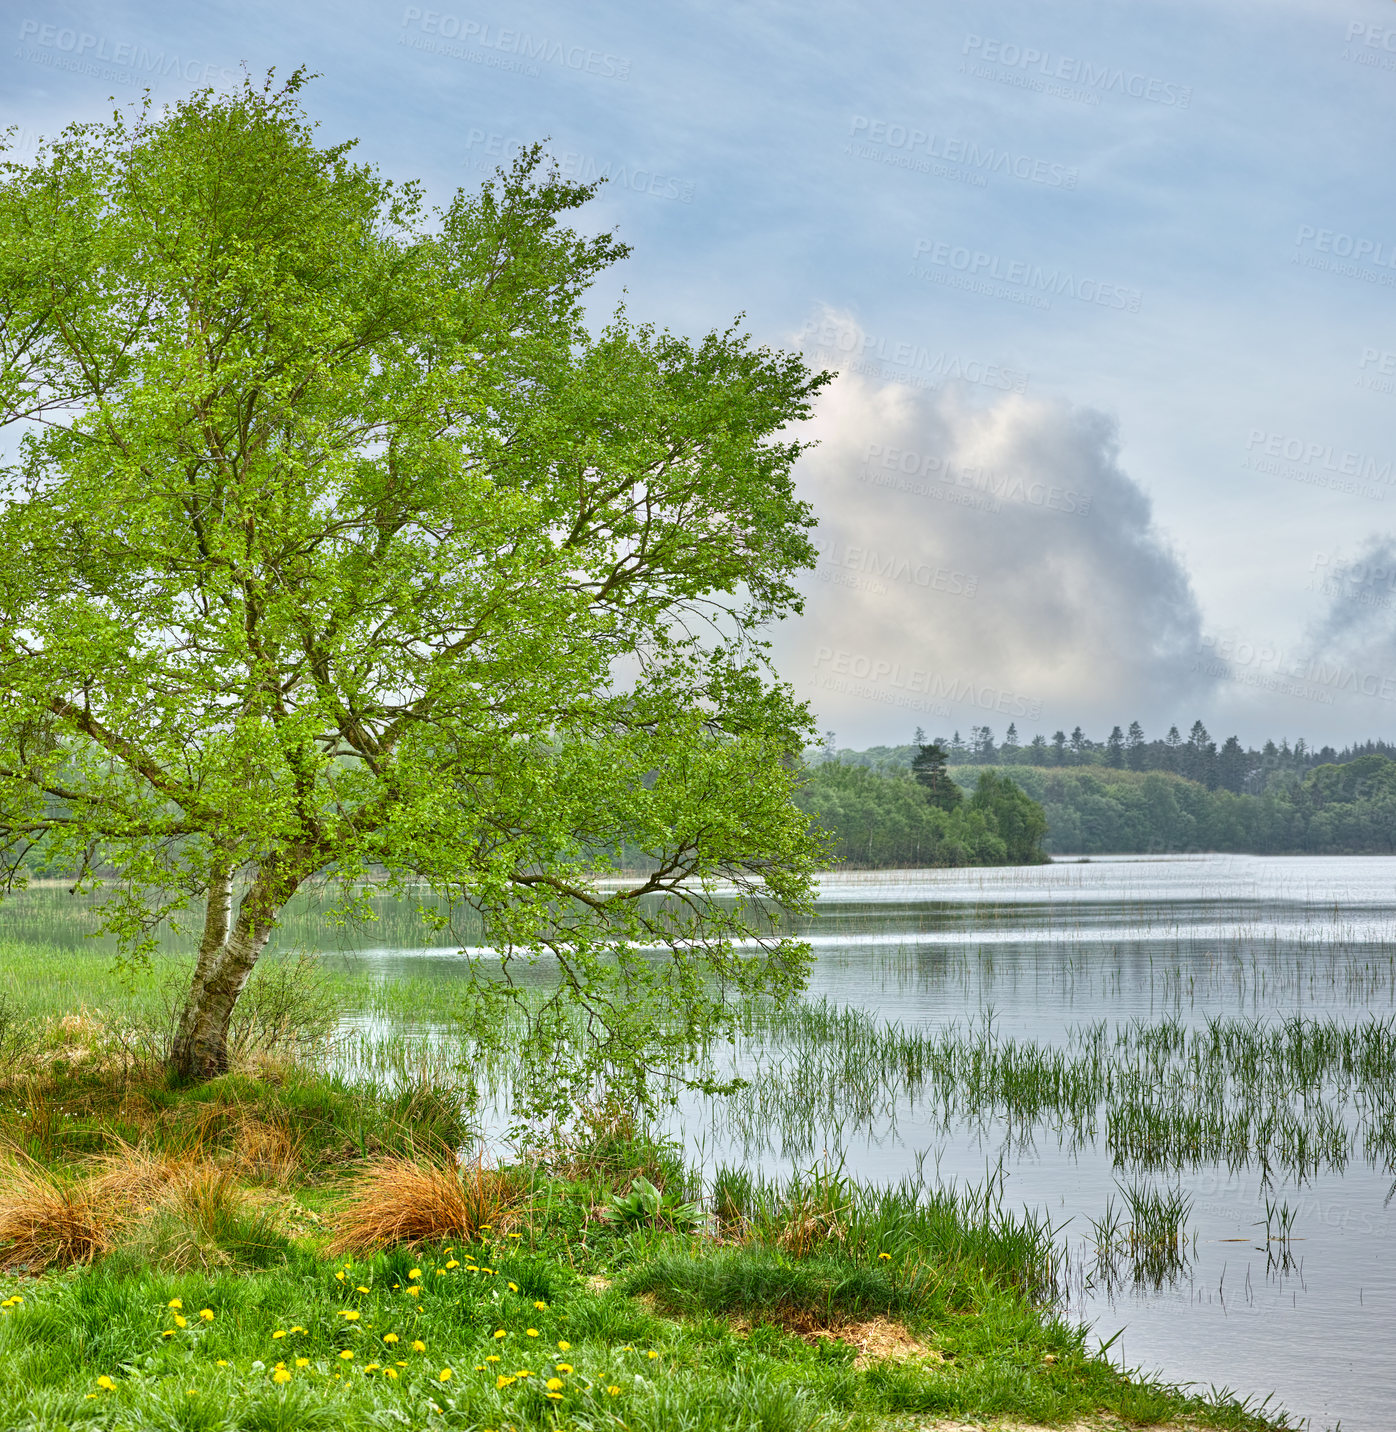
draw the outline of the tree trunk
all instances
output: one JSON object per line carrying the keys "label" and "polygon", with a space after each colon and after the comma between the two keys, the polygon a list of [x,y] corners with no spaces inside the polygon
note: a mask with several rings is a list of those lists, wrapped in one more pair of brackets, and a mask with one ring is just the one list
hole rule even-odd
{"label": "tree trunk", "polygon": [[234,1007],[274,928],[276,916],[305,876],[283,868],[261,870],[240,903],[236,921],[230,928],[232,869],[219,869],[210,884],[205,924],[195,971],[179,1020],[167,1067],[183,1081],[204,1081],[225,1073],[229,1068],[228,1031]]}

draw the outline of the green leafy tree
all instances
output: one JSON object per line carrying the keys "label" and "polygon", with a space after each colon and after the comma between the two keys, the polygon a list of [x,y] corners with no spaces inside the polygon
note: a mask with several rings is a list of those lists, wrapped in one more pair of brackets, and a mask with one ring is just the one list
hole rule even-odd
{"label": "green leafy tree", "polygon": [[984,812],[992,818],[992,828],[1004,843],[1008,862],[1012,864],[1044,863],[1048,858],[1041,847],[1047,832],[1047,818],[1043,807],[1009,776],[987,769],[980,773],[975,790],[968,804],[970,810]]}
{"label": "green leafy tree", "polygon": [[[828,378],[729,329],[692,342],[617,318],[596,336],[582,324],[586,288],[627,250],[611,236],[583,237],[563,221],[595,192],[549,171],[537,149],[439,211],[350,158],[350,144],[321,148],[299,103],[300,72],[284,85],[201,92],[170,108],[75,127],[0,179],[0,405],[21,440],[0,507],[0,822],[11,859],[37,839],[59,865],[95,851],[110,870],[99,909],[128,960],[147,956],[158,921],[190,918],[198,955],[171,1057],[178,1075],[202,1079],[226,1068],[229,1015],[285,904],[309,880],[334,876],[352,908],[354,883],[371,873],[390,891],[424,882],[479,913],[506,972],[545,959],[547,999],[526,1006],[540,1100],[619,1067],[642,1096],[754,992],[788,995],[803,983],[808,946],[769,934],[772,908],[808,908],[820,847],[794,799],[809,715],[767,664],[765,624],[800,605],[792,580],[815,556],[789,473],[802,445],[784,436]],[[475,1029],[497,1029],[497,1000],[527,1000],[521,984],[477,976]],[[651,872],[616,889],[594,882],[624,843],[646,854]],[[583,1049],[560,1041],[579,1013],[597,1034]]]}

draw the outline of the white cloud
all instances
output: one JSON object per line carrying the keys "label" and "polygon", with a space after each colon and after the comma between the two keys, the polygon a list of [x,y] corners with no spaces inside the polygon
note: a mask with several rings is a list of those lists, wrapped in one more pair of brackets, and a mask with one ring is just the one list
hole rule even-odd
{"label": "white cloud", "polygon": [[[960,380],[934,391],[846,369],[825,392],[809,431],[821,444],[800,463],[801,489],[819,516],[820,566],[807,584],[807,612],[781,634],[783,670],[845,742],[902,740],[916,723],[938,731],[985,722],[1001,733],[1011,718],[1024,730],[1145,718],[1202,692],[1211,680],[1201,669],[1201,619],[1185,567],[1153,523],[1150,499],[1122,467],[1115,421],[1103,412]],[[856,326],[846,315],[826,314],[818,330],[840,334],[844,350],[860,348]]]}

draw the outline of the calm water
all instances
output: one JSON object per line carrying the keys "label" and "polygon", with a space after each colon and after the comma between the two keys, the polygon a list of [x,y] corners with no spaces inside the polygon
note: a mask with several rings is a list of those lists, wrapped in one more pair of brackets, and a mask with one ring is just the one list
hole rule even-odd
{"label": "calm water", "polygon": [[[904,1025],[927,1027],[989,1019],[998,1035],[1066,1046],[1074,1026],[1174,1018],[1195,1026],[1218,1014],[1272,1021],[1298,1014],[1351,1021],[1396,1015],[1396,858],[1209,857],[1094,859],[1026,870],[904,872],[830,877],[823,884],[819,918],[808,926],[817,957],[809,993]],[[1110,1355],[1178,1381],[1265,1395],[1320,1428],[1341,1424],[1349,1432],[1383,1432],[1396,1424],[1396,1214],[1392,1171],[1359,1158],[1303,1181],[1209,1164],[1149,1178],[1154,1185],[1179,1186],[1194,1198],[1187,1268],[1169,1287],[1093,1289],[1077,1278],[1068,1307],[1103,1339],[1124,1328]],[[1046,1210],[1080,1265],[1088,1225],[1132,1171],[1115,1167],[1102,1139],[1074,1146],[1050,1127],[1011,1133],[992,1118],[951,1128],[908,1101],[865,1124],[817,1128],[792,1154],[788,1131],[743,1132],[722,1103],[695,1100],[679,1108],[671,1127],[705,1168],[742,1160],[778,1173],[827,1156],[861,1180],[894,1181],[921,1165],[943,1178],[974,1183],[1002,1164],[1007,1202]],[[379,949],[360,954],[378,974],[460,975],[462,959],[450,953]],[[1288,1261],[1265,1241],[1265,1197],[1296,1212]]]}

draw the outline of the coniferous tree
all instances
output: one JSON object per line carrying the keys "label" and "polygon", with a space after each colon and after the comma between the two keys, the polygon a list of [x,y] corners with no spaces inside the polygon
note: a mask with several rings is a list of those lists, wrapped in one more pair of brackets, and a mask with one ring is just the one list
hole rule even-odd
{"label": "coniferous tree", "polygon": [[1180,766],[1180,754],[1183,743],[1180,734],[1176,725],[1171,725],[1164,740],[1164,769],[1177,772]]}
{"label": "coniferous tree", "polygon": [[1217,760],[1217,784],[1224,789],[1240,794],[1244,789],[1248,772],[1248,764],[1247,754],[1241,746],[1237,737],[1233,735],[1225,739]]}
{"label": "coniferous tree", "polygon": [[1124,737],[1120,727],[1116,724],[1111,730],[1106,743],[1106,764],[1113,768],[1122,768],[1124,764]]}
{"label": "coniferous tree", "polygon": [[1060,729],[1053,734],[1052,740],[1053,758],[1055,765],[1066,765],[1066,748],[1067,738],[1065,732]]}
{"label": "coniferous tree", "polygon": [[912,771],[917,782],[925,788],[930,802],[948,813],[959,806],[963,798],[960,788],[949,775],[946,769],[947,751],[937,743],[919,745],[912,763]]}
{"label": "coniferous tree", "polygon": [[1128,730],[1126,744],[1126,760],[1130,769],[1138,771],[1144,769],[1147,756],[1147,749],[1143,729],[1139,721],[1131,721]]}

